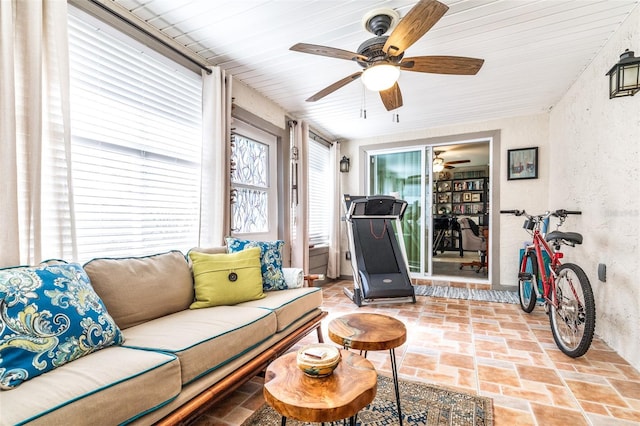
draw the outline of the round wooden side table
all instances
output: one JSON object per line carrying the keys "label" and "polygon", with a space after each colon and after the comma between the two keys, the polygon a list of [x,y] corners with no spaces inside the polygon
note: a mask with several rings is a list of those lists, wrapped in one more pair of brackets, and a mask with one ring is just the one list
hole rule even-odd
{"label": "round wooden side table", "polygon": [[298,353],[292,352],[275,359],[266,369],[263,393],[267,403],[282,415],[282,426],[286,425],[286,419],[290,418],[306,422],[332,422],[349,418],[351,424],[355,426],[355,415],[375,398],[377,387],[377,374],[371,362],[358,354],[340,349],[342,359],[334,371],[330,376],[318,378],[305,375],[297,366],[296,359]]}
{"label": "round wooden side table", "polygon": [[395,348],[406,342],[407,334],[404,323],[394,318],[385,315],[370,313],[353,313],[333,319],[328,326],[328,333],[331,340],[347,349],[354,349],[364,351],[364,357],[368,351],[389,350],[391,359],[391,365],[399,419],[399,424],[402,425],[402,416],[398,380],[397,365],[395,353]]}

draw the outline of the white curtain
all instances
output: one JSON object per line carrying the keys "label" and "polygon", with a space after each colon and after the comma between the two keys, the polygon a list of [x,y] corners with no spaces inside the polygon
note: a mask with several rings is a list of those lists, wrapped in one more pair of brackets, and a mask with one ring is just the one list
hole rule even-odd
{"label": "white curtain", "polygon": [[71,172],[69,119],[69,82],[67,20],[67,1],[41,0],[19,1],[0,0],[0,160],[0,179],[2,186],[0,193],[0,266],[36,263],[49,257],[77,258],[74,231],[74,215],[71,188]]}
{"label": "white curtain", "polygon": [[293,191],[291,199],[291,267],[303,269],[305,273],[309,273],[309,247],[308,224],[308,194],[307,190],[308,184],[308,155],[307,151],[309,130],[308,125],[305,121],[293,124],[293,136],[291,146],[292,151],[298,152],[291,161],[292,166],[291,177],[292,185],[296,185],[297,189]]}
{"label": "white curtain", "polygon": [[330,151],[330,169],[332,172],[332,179],[331,183],[333,196],[331,201],[331,211],[329,229],[329,251],[327,271],[327,277],[333,279],[340,278],[340,271],[341,255],[340,251],[341,243],[340,237],[341,211],[341,206],[340,173],[339,171],[340,147],[338,142],[331,144]]}
{"label": "white curtain", "polygon": [[211,73],[202,72],[203,88],[203,141],[202,154],[200,230],[199,245],[202,247],[224,245],[224,239],[230,232],[230,170],[229,166],[230,150],[231,95],[232,78],[218,67],[210,67]]}

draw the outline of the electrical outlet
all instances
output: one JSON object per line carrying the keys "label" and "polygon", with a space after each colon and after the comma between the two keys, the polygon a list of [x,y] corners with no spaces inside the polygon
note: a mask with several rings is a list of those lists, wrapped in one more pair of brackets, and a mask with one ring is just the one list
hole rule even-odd
{"label": "electrical outlet", "polygon": [[598,274],[598,279],[602,282],[606,282],[606,265],[601,263],[598,266],[597,272]]}

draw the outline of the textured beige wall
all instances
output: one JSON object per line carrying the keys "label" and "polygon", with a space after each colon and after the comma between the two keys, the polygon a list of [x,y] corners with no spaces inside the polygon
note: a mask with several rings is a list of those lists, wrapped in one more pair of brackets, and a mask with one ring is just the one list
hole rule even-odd
{"label": "textured beige wall", "polygon": [[[584,267],[594,290],[597,309],[596,333],[622,356],[640,370],[640,225],[640,95],[615,99],[608,99],[608,79],[604,74],[619,60],[619,56],[626,48],[640,54],[640,6],[633,12],[553,110],[550,116],[550,176],[556,184],[549,186],[550,204],[558,206],[569,204],[583,211],[583,217],[574,221],[584,236],[584,246],[571,250],[570,259]],[[596,268],[600,262],[607,266],[607,282],[599,282]]]}
{"label": "textured beige wall", "polygon": [[282,129],[286,128],[285,118],[286,112],[279,106],[271,101],[255,90],[250,88],[237,80],[233,80],[232,87],[232,95],[234,99],[234,103],[238,106]]}

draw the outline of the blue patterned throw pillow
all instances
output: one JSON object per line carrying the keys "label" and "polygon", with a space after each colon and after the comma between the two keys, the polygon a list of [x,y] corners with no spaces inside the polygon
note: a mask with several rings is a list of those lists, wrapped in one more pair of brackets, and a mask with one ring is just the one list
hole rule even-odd
{"label": "blue patterned throw pillow", "polygon": [[105,306],[94,290],[87,275],[79,264],[42,265],[37,267],[23,267],[0,270],[0,389],[4,390],[14,388],[23,382],[90,353],[114,344],[121,344],[124,340],[122,333],[108,313]]}
{"label": "blue patterned throw pillow", "polygon": [[282,248],[284,245],[284,241],[280,240],[268,242],[245,240],[227,237],[226,240],[228,253],[232,253],[244,250],[245,248],[258,247],[261,249],[261,270],[263,282],[263,291],[283,290],[287,288],[282,269]]}

